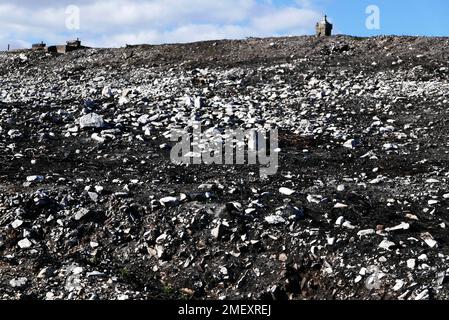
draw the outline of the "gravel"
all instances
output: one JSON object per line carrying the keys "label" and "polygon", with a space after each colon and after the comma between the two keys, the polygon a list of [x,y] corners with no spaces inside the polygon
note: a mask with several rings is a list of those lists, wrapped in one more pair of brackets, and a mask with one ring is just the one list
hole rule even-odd
{"label": "gravel", "polygon": [[[219,41],[157,46],[131,46],[119,49],[90,49],[57,55],[29,51],[0,53],[0,160],[0,298],[5,299],[267,299],[390,299],[417,300],[449,298],[447,282],[449,183],[449,145],[446,141],[449,100],[448,38],[396,37],[357,38],[338,36],[326,38],[304,37]],[[260,130],[279,129],[279,166],[276,175],[261,177],[259,165],[187,165],[170,161],[172,129],[192,128],[198,120],[204,128],[199,144],[205,149],[213,136],[240,128]]]}

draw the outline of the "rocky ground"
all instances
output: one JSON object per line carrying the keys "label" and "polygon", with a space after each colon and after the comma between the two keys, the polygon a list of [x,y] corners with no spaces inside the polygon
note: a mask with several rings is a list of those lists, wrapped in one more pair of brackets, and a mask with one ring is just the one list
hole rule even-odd
{"label": "rocky ground", "polygon": [[[59,56],[31,51],[0,53],[0,298],[9,299],[449,299],[449,144],[447,138],[449,131],[449,38],[393,37],[359,38],[340,36],[330,38],[301,37],[207,42],[180,45],[138,46],[119,49],[90,49]],[[170,129],[191,125],[193,120],[199,120],[205,128],[221,132],[227,128],[279,128],[279,173],[261,179],[258,166],[182,165],[170,161]]]}

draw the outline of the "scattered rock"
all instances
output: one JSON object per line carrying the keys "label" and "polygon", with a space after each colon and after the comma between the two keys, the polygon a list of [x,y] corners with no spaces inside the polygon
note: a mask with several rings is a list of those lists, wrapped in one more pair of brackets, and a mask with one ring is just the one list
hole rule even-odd
{"label": "scattered rock", "polygon": [[413,270],[414,269],[415,269],[416,264],[416,260],[414,259],[411,259],[407,260],[407,266],[408,268]]}
{"label": "scattered rock", "polygon": [[270,216],[265,217],[265,221],[269,224],[275,225],[278,224],[282,224],[286,222],[285,219],[279,216],[274,215],[270,215]]}
{"label": "scattered rock", "polygon": [[27,182],[32,182],[39,183],[44,181],[44,177],[42,176],[29,176],[26,178]]}
{"label": "scattered rock", "polygon": [[95,113],[89,113],[79,119],[79,124],[81,129],[99,128],[103,128],[105,125],[105,121],[104,123],[103,117]]}
{"label": "scattered rock", "polygon": [[[364,39],[341,36],[317,42],[316,37],[297,37],[156,46],[135,46],[118,49],[87,49],[56,57],[36,52],[0,52],[3,79],[0,94],[0,147],[3,160],[0,199],[0,274],[5,274],[1,299],[108,299],[144,300],[156,297],[206,299],[211,297],[235,300],[300,299],[447,299],[447,222],[444,211],[449,205],[449,170],[444,166],[447,146],[440,139],[447,135],[448,77],[446,40],[439,38],[382,36]],[[223,146],[237,129],[260,131],[278,128],[278,145],[272,150],[278,157],[276,174],[261,178],[261,165],[209,165],[195,163],[212,150],[211,141]],[[177,143],[171,140],[173,129],[185,129],[183,138],[191,138],[192,148],[179,153],[192,156],[191,163],[170,160]],[[248,143],[248,148],[269,148],[250,134],[233,148]],[[28,278],[24,285],[8,286],[10,279]]]}
{"label": "scattered rock", "polygon": [[177,205],[179,201],[178,198],[169,196],[170,197],[165,197],[161,199],[160,198],[160,203],[164,206],[172,206]]}
{"label": "scattered rock", "polygon": [[31,247],[32,246],[32,242],[26,238],[23,239],[18,242],[18,246],[22,249],[27,249]]}
{"label": "scattered rock", "polygon": [[27,284],[28,280],[26,277],[20,277],[22,278],[14,279],[10,280],[10,286],[14,288],[18,288],[18,289],[22,288]]}
{"label": "scattered rock", "polygon": [[85,208],[82,208],[80,209],[75,213],[74,218],[76,221],[80,221],[82,219],[90,213],[90,210],[89,210]]}
{"label": "scattered rock", "polygon": [[392,249],[391,248],[396,246],[397,245],[393,242],[386,240],[384,240],[379,244],[379,248],[383,249],[388,251]]}
{"label": "scattered rock", "polygon": [[284,195],[289,196],[293,195],[295,192],[294,190],[287,188],[283,187],[279,189],[279,192]]}
{"label": "scattered rock", "polygon": [[279,255],[279,261],[284,262],[286,262],[288,260],[288,256],[284,253],[283,253]]}

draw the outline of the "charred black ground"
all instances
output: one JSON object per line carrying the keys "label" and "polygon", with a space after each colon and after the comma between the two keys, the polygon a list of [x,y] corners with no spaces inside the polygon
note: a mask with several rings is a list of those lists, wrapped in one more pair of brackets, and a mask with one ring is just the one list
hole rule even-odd
{"label": "charred black ground", "polygon": [[[181,45],[139,46],[117,49],[90,49],[57,56],[35,52],[0,53],[0,299],[166,299],[171,298],[226,299],[448,299],[449,245],[448,132],[449,82],[449,38],[393,37],[359,38],[339,36],[327,38],[302,37],[206,42]],[[181,166],[170,162],[170,128],[187,126],[194,119],[219,132],[227,128],[280,128],[279,174],[262,180],[257,166]],[[85,114],[94,114],[93,128],[82,128]],[[204,104],[188,103],[203,96]]]}

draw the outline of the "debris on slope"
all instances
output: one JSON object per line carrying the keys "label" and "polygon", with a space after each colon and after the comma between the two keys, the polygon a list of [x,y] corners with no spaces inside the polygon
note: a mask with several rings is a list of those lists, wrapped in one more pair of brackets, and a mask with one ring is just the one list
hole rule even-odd
{"label": "debris on slope", "polygon": [[[137,46],[120,49],[90,49],[61,56],[38,53],[0,53],[0,179],[0,297],[4,299],[139,299],[188,297],[198,299],[447,299],[448,223],[448,145],[445,141],[449,96],[448,38],[379,37],[366,39],[346,37],[325,38],[299,37],[208,42],[181,45]],[[205,129],[202,137],[205,141],[229,128],[279,129],[279,169],[276,175],[261,179],[258,166],[183,165],[170,162],[170,130],[191,127],[197,120]]]}

